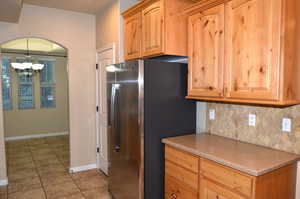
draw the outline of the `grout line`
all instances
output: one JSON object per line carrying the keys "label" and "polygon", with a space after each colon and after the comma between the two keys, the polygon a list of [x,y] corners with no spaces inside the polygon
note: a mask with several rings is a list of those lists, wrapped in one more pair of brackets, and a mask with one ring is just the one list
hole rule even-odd
{"label": "grout line", "polygon": [[[61,160],[58,156],[57,153],[56,153],[53,151],[56,157],[60,163],[64,168],[65,169],[67,170],[67,173],[68,175],[71,179],[74,184],[78,189],[82,197],[86,199],[81,190],[75,181],[72,177],[70,173],[69,174],[68,169],[66,169],[63,162]],[[69,157],[70,155],[70,151],[69,152]],[[69,149],[70,150],[70,146]],[[71,194],[70,196],[72,196]]]}
{"label": "grout line", "polygon": [[[24,146],[27,148],[30,155],[28,158],[31,158],[33,162],[33,168],[32,168],[37,174],[37,178],[38,176],[41,185],[41,189],[42,189],[46,199],[50,198],[47,195],[45,187],[42,180],[42,176],[39,171],[37,163],[37,161],[34,157],[34,148],[33,150],[31,146],[33,146],[36,144],[30,144],[29,140],[33,140],[35,139],[30,139],[25,142]],[[52,155],[52,152],[57,159],[59,163],[59,164],[63,166],[64,170],[68,170],[63,162],[65,161],[63,159],[59,158],[59,151],[55,152],[55,147],[50,147],[51,143],[45,138],[39,138],[45,141],[43,144],[47,144],[48,145]],[[81,190],[79,185],[76,181],[75,178],[72,177],[72,174],[67,171],[66,173],[71,179],[71,183],[72,181],[79,191],[81,196],[85,199],[87,199],[83,193],[83,190]],[[101,176],[103,174],[100,170],[96,169],[97,173],[97,175]],[[6,195],[5,199],[8,199],[8,186],[6,186]],[[68,155],[70,156],[70,148],[68,149],[69,153]],[[71,196],[75,194],[71,194],[66,197]]]}
{"label": "grout line", "polygon": [[[34,160],[32,150],[28,145],[29,149],[30,152],[31,156],[31,157],[34,163],[35,169],[39,178],[41,186],[42,189],[45,195],[46,199],[48,198],[47,193],[46,195],[46,191],[41,178],[39,171],[38,171],[35,159]],[[28,142],[27,143],[29,146]]]}

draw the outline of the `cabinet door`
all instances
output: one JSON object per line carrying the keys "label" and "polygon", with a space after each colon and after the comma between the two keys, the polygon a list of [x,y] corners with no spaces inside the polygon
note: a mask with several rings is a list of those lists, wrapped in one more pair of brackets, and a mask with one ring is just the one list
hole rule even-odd
{"label": "cabinet door", "polygon": [[198,190],[193,189],[187,185],[180,182],[174,178],[168,175],[166,175],[165,180],[165,199],[198,199]]}
{"label": "cabinet door", "polygon": [[142,14],[142,55],[145,56],[149,56],[159,54],[161,54],[163,49],[162,35],[163,24],[162,26],[163,21],[162,14],[162,5],[161,1],[155,1],[143,9]]}
{"label": "cabinet door", "polygon": [[247,199],[226,189],[208,180],[204,179],[202,181],[200,193],[200,198],[203,199]]}
{"label": "cabinet door", "polygon": [[189,64],[189,96],[215,97],[223,97],[223,87],[224,83],[223,79],[224,53],[224,5],[222,4],[213,8],[203,11],[189,17],[189,55],[190,59]]}
{"label": "cabinet door", "polygon": [[226,26],[226,33],[225,37],[226,45],[226,74],[228,74],[226,84],[228,88],[227,97],[231,98],[242,99],[271,100],[278,100],[280,83],[279,81],[280,59],[281,10],[281,0],[233,0],[226,4]]}
{"label": "cabinet door", "polygon": [[125,18],[125,59],[127,60],[140,58],[141,56],[141,12],[139,12],[131,16]]}

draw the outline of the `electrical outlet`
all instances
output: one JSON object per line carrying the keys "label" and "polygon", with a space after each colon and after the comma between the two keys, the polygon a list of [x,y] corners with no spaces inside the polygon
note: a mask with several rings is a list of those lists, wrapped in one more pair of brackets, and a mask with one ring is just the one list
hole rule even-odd
{"label": "electrical outlet", "polygon": [[248,123],[249,126],[256,126],[256,115],[254,114],[249,114]]}
{"label": "electrical outlet", "polygon": [[282,131],[285,132],[291,132],[291,130],[292,122],[290,118],[283,118],[282,121]]}
{"label": "electrical outlet", "polygon": [[210,109],[209,112],[209,119],[211,120],[215,120],[216,116],[216,111],[214,109]]}

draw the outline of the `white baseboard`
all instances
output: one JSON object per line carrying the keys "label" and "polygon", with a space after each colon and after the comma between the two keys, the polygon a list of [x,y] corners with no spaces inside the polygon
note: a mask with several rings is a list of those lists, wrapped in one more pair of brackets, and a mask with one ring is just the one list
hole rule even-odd
{"label": "white baseboard", "polygon": [[75,173],[89,170],[94,169],[98,168],[97,167],[97,165],[95,164],[88,164],[90,165],[85,165],[83,166],[70,168],[69,171],[71,173]]}
{"label": "white baseboard", "polygon": [[5,180],[0,180],[0,186],[4,186],[8,185],[8,179],[3,179]]}
{"label": "white baseboard", "polygon": [[55,133],[51,133],[39,134],[24,136],[8,137],[5,138],[5,141],[12,141],[23,140],[37,138],[49,137],[58,136],[68,135],[70,133],[68,132],[57,132]]}

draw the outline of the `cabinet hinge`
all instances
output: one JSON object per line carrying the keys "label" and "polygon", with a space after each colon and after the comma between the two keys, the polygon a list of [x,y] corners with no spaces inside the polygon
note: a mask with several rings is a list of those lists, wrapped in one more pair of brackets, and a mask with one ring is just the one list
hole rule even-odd
{"label": "cabinet hinge", "polygon": [[96,106],[96,111],[99,112],[99,106]]}
{"label": "cabinet hinge", "polygon": [[97,153],[101,152],[100,151],[99,147],[97,147]]}
{"label": "cabinet hinge", "polygon": [[99,69],[99,65],[97,63],[96,65],[96,70],[98,70]]}

